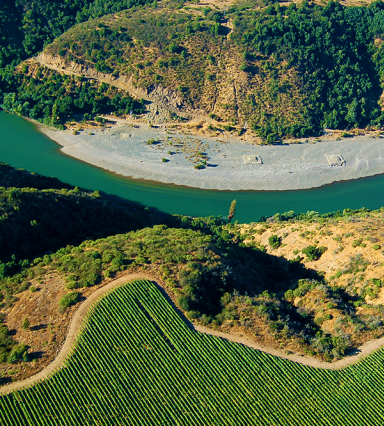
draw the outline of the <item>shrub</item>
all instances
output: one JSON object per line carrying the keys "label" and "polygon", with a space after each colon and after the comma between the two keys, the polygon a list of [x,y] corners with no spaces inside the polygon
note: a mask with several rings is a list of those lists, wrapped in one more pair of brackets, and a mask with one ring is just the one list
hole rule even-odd
{"label": "shrub", "polygon": [[375,250],[377,250],[381,249],[381,246],[378,244],[374,244],[372,248]]}
{"label": "shrub", "polygon": [[66,283],[65,288],[70,289],[78,288],[78,283],[75,281],[68,281],[70,282]]}
{"label": "shrub", "polygon": [[276,235],[271,235],[268,240],[268,242],[271,247],[271,248],[276,249],[280,247],[281,245],[281,237],[279,237]]}
{"label": "shrub", "polygon": [[59,302],[59,306],[64,307],[66,308],[75,304],[79,301],[80,295],[80,293],[76,292],[69,292],[71,293],[67,293]]}
{"label": "shrub", "polygon": [[327,248],[323,246],[319,247],[313,246],[308,246],[302,250],[302,253],[306,255],[308,261],[313,261],[318,260],[321,256],[327,249]]}
{"label": "shrub", "polygon": [[200,316],[200,312],[199,311],[195,311],[191,310],[192,311],[187,311],[187,313],[186,313],[188,318],[191,319],[195,319],[199,317]]}
{"label": "shrub", "polygon": [[25,331],[26,330],[29,328],[30,324],[30,322],[28,318],[26,318],[23,320],[22,327]]}
{"label": "shrub", "polygon": [[27,346],[22,344],[18,344],[20,345],[15,345],[12,349],[7,359],[8,363],[14,363],[18,361],[24,361],[24,362],[28,361]]}
{"label": "shrub", "polygon": [[225,306],[232,300],[231,293],[227,292],[221,297],[221,301],[220,301],[222,306]]}
{"label": "shrub", "polygon": [[185,311],[190,311],[191,309],[190,304],[191,306],[191,301],[189,297],[187,296],[179,296],[177,299],[177,303],[180,308]]}
{"label": "shrub", "polygon": [[358,246],[363,247],[363,248],[367,246],[362,242],[364,240],[361,238],[359,239],[355,239],[352,244],[353,249],[354,248]]}
{"label": "shrub", "polygon": [[294,293],[292,289],[290,289],[285,292],[284,296],[287,301],[292,301],[294,298]]}

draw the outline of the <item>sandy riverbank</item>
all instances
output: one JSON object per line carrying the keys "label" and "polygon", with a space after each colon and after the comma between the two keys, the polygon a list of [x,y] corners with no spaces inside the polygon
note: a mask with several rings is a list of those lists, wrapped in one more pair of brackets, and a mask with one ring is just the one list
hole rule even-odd
{"label": "sandy riverbank", "polygon": [[[206,189],[233,190],[293,190],[317,187],[337,181],[354,179],[384,173],[384,139],[378,137],[362,136],[336,141],[322,138],[321,142],[310,141],[306,143],[272,146],[263,146],[212,138],[179,134],[166,127],[150,128],[147,124],[139,123],[134,126],[126,124],[121,124],[104,129],[84,130],[76,135],[69,131],[57,131],[43,126],[40,130],[63,147],[62,152],[73,157],[123,176]],[[198,158],[204,158],[204,152],[208,166],[200,170],[194,168]],[[331,166],[332,161],[338,160],[338,155],[345,164]],[[150,140],[157,141],[150,145],[146,143]],[[163,157],[168,161],[162,162]]]}

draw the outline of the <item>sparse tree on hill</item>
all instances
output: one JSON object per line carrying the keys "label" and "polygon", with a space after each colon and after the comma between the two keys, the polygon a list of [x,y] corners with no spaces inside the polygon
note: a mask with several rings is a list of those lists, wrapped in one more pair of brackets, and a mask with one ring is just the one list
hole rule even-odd
{"label": "sparse tree on hill", "polygon": [[230,223],[233,218],[234,218],[236,210],[236,199],[232,201],[230,206],[228,218],[228,223]]}
{"label": "sparse tree on hill", "polygon": [[29,319],[28,318],[24,318],[22,325],[23,329],[25,330],[29,329],[30,323]]}

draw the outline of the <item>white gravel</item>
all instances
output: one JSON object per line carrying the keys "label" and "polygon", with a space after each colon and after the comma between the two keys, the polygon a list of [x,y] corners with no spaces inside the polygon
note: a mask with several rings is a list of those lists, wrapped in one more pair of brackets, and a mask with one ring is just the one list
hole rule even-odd
{"label": "white gravel", "polygon": [[[261,146],[236,142],[220,142],[214,138],[170,134],[171,129],[161,128],[150,128],[144,124],[139,124],[139,128],[121,125],[102,130],[94,130],[90,136],[89,129],[81,131],[79,135],[74,135],[68,131],[57,131],[42,127],[40,130],[63,147],[61,152],[91,164],[124,176],[205,189],[234,190],[293,190],[317,187],[337,181],[354,179],[384,173],[384,140],[378,137],[360,136],[338,141],[333,140],[276,146]],[[169,139],[175,144],[177,138],[192,147],[201,142],[208,157],[209,166],[201,170],[194,169],[194,164],[185,159],[186,153],[166,154],[170,150],[175,151],[177,147],[169,145]],[[341,156],[345,161],[345,165],[331,166],[326,158],[332,155]],[[261,157],[262,164],[244,164],[244,156]],[[145,145],[149,139],[161,139],[165,142],[156,145]],[[162,163],[162,158],[169,159],[166,163]]]}

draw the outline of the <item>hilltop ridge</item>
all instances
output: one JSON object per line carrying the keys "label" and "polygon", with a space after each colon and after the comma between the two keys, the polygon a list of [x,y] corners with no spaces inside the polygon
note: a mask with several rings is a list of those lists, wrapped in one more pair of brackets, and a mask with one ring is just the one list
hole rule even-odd
{"label": "hilltop ridge", "polygon": [[[231,131],[240,133],[253,132],[259,139],[270,143],[281,137],[299,137],[318,134],[326,127],[340,129],[379,127],[384,119],[381,104],[382,89],[381,85],[383,49],[382,41],[384,14],[382,2],[376,2],[367,7],[346,7],[331,1],[326,6],[304,3],[296,5],[239,2],[221,11],[207,7],[175,8],[172,2],[162,1],[155,6],[126,10],[76,25],[60,36],[34,60],[28,61],[17,69],[15,88],[22,87],[18,96],[29,92],[30,86],[47,80],[52,86],[68,88],[68,82],[78,94],[84,85],[93,86],[110,98],[109,107],[119,114],[141,112],[133,103],[117,103],[125,94],[137,99],[144,98],[150,122],[193,119],[197,126],[208,128],[215,132]],[[81,103],[56,100],[51,110],[44,113],[56,124],[64,123],[77,109],[81,113]],[[59,80],[55,73],[76,76],[75,80]],[[18,101],[7,98],[4,103],[10,109],[14,109]],[[28,106],[23,113],[28,115]]]}

